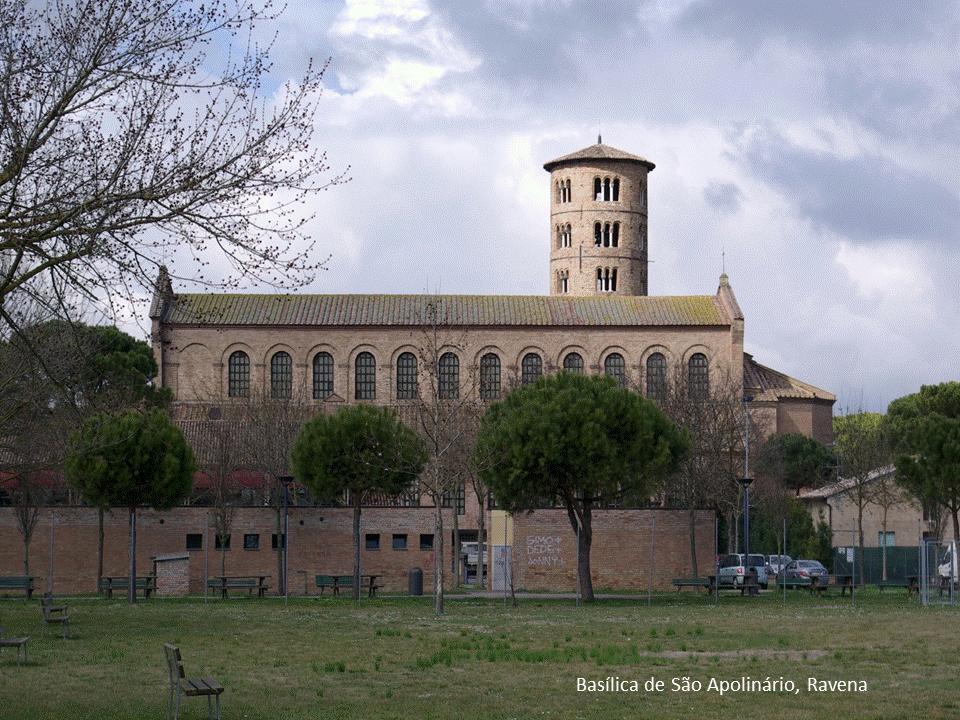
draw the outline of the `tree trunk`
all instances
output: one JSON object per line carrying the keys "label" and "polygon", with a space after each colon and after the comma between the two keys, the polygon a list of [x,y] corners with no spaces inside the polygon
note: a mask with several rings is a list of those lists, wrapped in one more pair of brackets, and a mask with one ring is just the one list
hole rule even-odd
{"label": "tree trunk", "polygon": [[477,581],[476,583],[478,588],[485,588],[484,574],[486,569],[486,563],[484,562],[486,541],[485,520],[485,504],[482,500],[480,503],[480,510],[478,516],[478,544],[477,567]]}
{"label": "tree trunk", "polygon": [[582,499],[582,505],[577,505],[577,500],[568,494],[566,499],[568,514],[572,527],[577,536],[577,553],[578,577],[581,599],[585,602],[593,602],[595,598],[593,591],[590,567],[590,551],[592,543],[592,502],[587,499]]}
{"label": "tree trunk", "polygon": [[444,536],[441,500],[438,496],[435,500],[435,529],[434,578],[434,596],[435,614],[444,614],[444,606]]}
{"label": "tree trunk", "polygon": [[97,572],[97,592],[102,592],[100,583],[103,577],[104,537],[105,539],[104,528],[104,512],[103,508],[98,508],[98,549]]}
{"label": "tree trunk", "polygon": [[134,506],[129,508],[129,565],[128,588],[128,602],[133,605],[136,601],[136,586],[135,582],[136,576],[136,507]]}
{"label": "tree trunk", "polygon": [[696,534],[695,509],[691,507],[688,511],[689,533],[689,545],[691,562],[692,574],[692,578],[698,578],[698,567],[696,547]]}
{"label": "tree trunk", "polygon": [[359,601],[360,597],[361,569],[361,511],[362,493],[354,493],[353,533],[355,550],[353,576],[354,576],[353,591],[353,595],[354,599]]}

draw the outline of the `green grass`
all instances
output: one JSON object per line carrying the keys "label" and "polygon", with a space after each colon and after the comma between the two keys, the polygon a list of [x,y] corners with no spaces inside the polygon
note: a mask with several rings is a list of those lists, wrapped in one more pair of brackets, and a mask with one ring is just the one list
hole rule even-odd
{"label": "green grass", "polygon": [[[15,650],[0,654],[0,718],[165,718],[168,686],[161,645],[168,641],[180,645],[189,676],[212,676],[228,688],[223,697],[223,719],[314,718],[393,720],[468,717],[472,719],[547,718],[696,718],[954,718],[960,710],[960,611],[953,607],[924,607],[900,593],[862,591],[855,607],[845,597],[815,598],[804,592],[790,592],[786,603],[772,591],[758,598],[722,597],[720,604],[691,592],[656,596],[652,603],[619,598],[579,607],[572,601],[523,597],[518,608],[505,607],[501,600],[447,599],[447,614],[435,617],[430,598],[384,597],[357,604],[347,599],[246,600],[214,601],[153,599],[133,605],[93,598],[69,600],[74,638],[66,641],[49,634],[41,641],[39,603],[0,598],[0,619],[8,636],[30,634],[30,664],[17,668]],[[800,692],[719,692],[709,686],[743,679],[793,681]],[[596,682],[610,677],[639,682],[639,692],[578,692],[578,678]],[[866,681],[866,693],[808,692],[809,679]],[[206,718],[206,701],[185,697],[181,717]]]}

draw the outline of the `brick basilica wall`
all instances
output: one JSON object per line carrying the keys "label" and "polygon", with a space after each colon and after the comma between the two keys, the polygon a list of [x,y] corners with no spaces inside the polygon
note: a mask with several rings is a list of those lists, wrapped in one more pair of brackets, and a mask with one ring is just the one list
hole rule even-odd
{"label": "brick basilica wall", "polygon": [[[692,576],[689,540],[689,516],[686,510],[641,509],[625,510],[595,510],[592,515],[593,537],[590,562],[594,590],[606,588],[646,591],[651,585],[654,590],[672,589],[672,578]],[[539,510],[531,515],[517,515],[514,519],[513,572],[515,587],[530,590],[554,590],[575,591],[577,584],[577,538],[572,529],[565,510]],[[713,574],[715,565],[715,524],[713,511],[697,510],[695,518],[698,576]]]}
{"label": "brick basilica wall", "polygon": [[[649,580],[651,530],[655,522],[653,587],[669,590],[673,576],[690,575],[686,511],[665,510],[607,510],[594,512],[593,577],[596,588],[646,589]],[[95,593],[97,581],[98,513],[91,507],[43,509],[30,546],[30,573],[36,576],[39,593],[52,589],[57,594]],[[409,569],[422,568],[425,595],[433,588],[433,551],[420,549],[421,536],[434,534],[433,508],[427,507],[364,508],[361,535],[379,534],[379,550],[362,550],[362,572],[379,574],[385,591],[407,592]],[[351,574],[353,570],[352,509],[346,508],[291,507],[289,519],[289,570],[291,594],[318,594],[314,574]],[[189,551],[189,592],[203,593],[205,576],[221,575],[221,552],[213,547],[213,519],[210,508],[182,507],[164,512],[141,508],[137,515],[137,575],[153,573],[152,557]],[[576,585],[576,541],[564,511],[547,510],[514,517],[514,582],[517,589],[571,591]],[[272,593],[278,590],[277,552],[272,549],[277,527],[276,512],[269,508],[239,507],[231,529],[230,549],[225,551],[226,575],[266,575]],[[126,509],[115,509],[104,517],[104,576],[127,575],[128,551],[128,515]],[[0,575],[23,575],[24,550],[13,507],[0,508]],[[713,562],[713,514],[707,511],[697,511],[698,557],[702,573],[707,573]],[[446,576],[449,584],[451,524],[448,510],[444,520]],[[202,548],[187,550],[188,535],[201,535]],[[406,549],[394,549],[394,535],[406,535]],[[245,549],[244,536],[258,536],[258,547]],[[50,553],[53,535],[52,584]]]}

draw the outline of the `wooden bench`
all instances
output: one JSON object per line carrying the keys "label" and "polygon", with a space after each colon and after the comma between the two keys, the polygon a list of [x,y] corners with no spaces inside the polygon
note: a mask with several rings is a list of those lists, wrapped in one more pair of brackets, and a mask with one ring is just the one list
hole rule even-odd
{"label": "wooden bench", "polygon": [[675,587],[676,585],[678,594],[680,593],[681,589],[685,587],[706,588],[712,592],[715,588],[712,576],[702,578],[674,578],[672,582]]}
{"label": "wooden bench", "polygon": [[338,589],[337,576],[317,574],[315,579],[316,581],[316,585],[320,590],[320,594],[322,595],[326,588],[330,588],[336,596]]}
{"label": "wooden bench", "polygon": [[[105,591],[108,599],[111,599],[114,591],[127,591],[129,587],[129,577],[119,577],[107,576],[101,578],[99,584],[100,591]],[[156,577],[152,575],[148,576],[139,576],[135,578],[135,586],[137,591],[142,591],[146,599],[149,599],[150,593],[156,591]]]}
{"label": "wooden bench", "polygon": [[24,590],[28,600],[32,598],[33,593],[35,589],[35,576],[0,576],[0,591],[11,590]]}
{"label": "wooden bench", "polygon": [[893,588],[904,588],[908,591],[908,596],[912,595],[914,588],[908,581],[902,581],[889,580],[885,581],[880,581],[874,584],[882,595],[884,589]]}
{"label": "wooden bench", "polygon": [[178,718],[180,698],[184,696],[191,697],[199,697],[206,696],[208,700],[208,718],[213,718],[212,700],[216,697],[217,720],[220,720],[220,695],[224,692],[224,688],[217,682],[210,678],[194,679],[186,679],[179,647],[165,643],[164,648],[169,671],[170,687],[170,698],[168,710],[168,718],[173,714],[174,720]]}
{"label": "wooden bench", "polygon": [[207,587],[220,591],[223,599],[227,599],[229,590],[248,590],[248,595],[252,597],[254,591],[257,591],[259,598],[263,598],[265,593],[271,588],[263,583],[266,576],[220,576],[207,579]]}
{"label": "wooden bench", "polygon": [[7,647],[17,647],[17,666],[21,665],[21,648],[23,648],[23,662],[28,664],[27,644],[29,640],[29,636],[13,638],[3,638],[3,627],[0,625],[0,649]]}
{"label": "wooden bench", "polygon": [[[354,575],[340,575],[336,576],[321,574],[317,574],[315,577],[316,586],[321,589],[321,596],[327,587],[331,588],[333,594],[338,596],[341,589],[352,591],[354,586]],[[369,597],[375,597],[376,591],[382,587],[376,581],[379,575],[363,575],[361,578],[361,589],[366,589]]]}
{"label": "wooden bench", "polygon": [[821,575],[813,577],[808,589],[811,594],[815,593],[819,596],[826,591],[841,589],[841,595],[845,595],[849,587],[852,596],[854,589],[852,576],[848,575]]}

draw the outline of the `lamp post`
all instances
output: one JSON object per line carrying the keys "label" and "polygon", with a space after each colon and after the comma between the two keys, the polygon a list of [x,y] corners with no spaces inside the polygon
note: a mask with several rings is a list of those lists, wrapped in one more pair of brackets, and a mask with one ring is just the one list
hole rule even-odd
{"label": "lamp post", "polygon": [[749,487],[753,480],[750,476],[749,469],[749,403],[754,399],[750,396],[744,396],[743,401],[745,408],[745,476],[738,479],[738,483],[743,487],[744,495],[744,521],[743,526],[744,542],[743,546],[745,555],[744,564],[748,574],[750,573],[750,539],[749,506]]}
{"label": "lamp post", "polygon": [[277,477],[284,488],[284,521],[283,544],[283,576],[282,580],[285,600],[285,604],[288,603],[289,596],[288,587],[288,564],[289,522],[289,495],[288,490],[290,485],[293,480],[293,476],[286,475]]}

